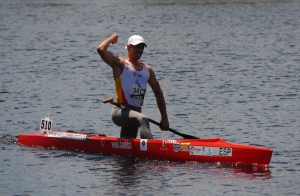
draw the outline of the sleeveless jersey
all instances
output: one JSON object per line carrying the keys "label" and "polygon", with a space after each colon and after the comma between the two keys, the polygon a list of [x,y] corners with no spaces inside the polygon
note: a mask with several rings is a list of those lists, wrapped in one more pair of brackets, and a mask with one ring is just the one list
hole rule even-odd
{"label": "sleeveless jersey", "polygon": [[127,61],[126,60],[124,68],[120,76],[114,79],[115,83],[116,93],[116,101],[117,103],[126,104],[136,107],[141,107],[143,104],[144,97],[145,95],[150,74],[145,64],[141,62],[142,68],[143,69],[139,71],[135,70],[133,66]]}

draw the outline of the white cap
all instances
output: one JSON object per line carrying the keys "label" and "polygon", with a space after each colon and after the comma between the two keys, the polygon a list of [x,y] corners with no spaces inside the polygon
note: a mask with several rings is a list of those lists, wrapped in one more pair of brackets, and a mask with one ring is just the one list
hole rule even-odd
{"label": "white cap", "polygon": [[134,46],[139,44],[142,43],[147,47],[147,45],[146,45],[143,37],[138,35],[133,35],[129,37],[127,45],[134,45]]}

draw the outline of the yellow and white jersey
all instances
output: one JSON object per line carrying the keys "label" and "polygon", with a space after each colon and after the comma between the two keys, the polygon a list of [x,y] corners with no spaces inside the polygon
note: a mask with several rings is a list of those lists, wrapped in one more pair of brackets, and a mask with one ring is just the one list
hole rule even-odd
{"label": "yellow and white jersey", "polygon": [[119,103],[129,105],[136,107],[141,107],[143,104],[144,97],[146,92],[148,80],[149,80],[150,74],[145,64],[141,62],[142,68],[141,70],[135,70],[135,68],[127,61],[126,60],[124,67],[124,68],[120,76],[114,79],[115,83],[116,93],[116,99],[117,103]]}

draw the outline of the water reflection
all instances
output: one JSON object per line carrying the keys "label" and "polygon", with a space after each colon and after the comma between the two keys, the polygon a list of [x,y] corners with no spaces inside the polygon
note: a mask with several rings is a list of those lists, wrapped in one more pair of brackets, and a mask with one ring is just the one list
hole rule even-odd
{"label": "water reflection", "polygon": [[145,160],[141,159],[124,157],[114,156],[110,163],[115,169],[110,170],[113,174],[114,184],[123,187],[127,187],[132,186],[136,187],[142,184],[142,180],[148,180],[160,178],[164,178],[168,179],[175,176],[180,175],[188,175],[195,174],[196,170],[198,172],[208,171],[216,174],[223,175],[232,174],[236,177],[240,178],[253,179],[268,179],[272,178],[270,170],[254,167],[237,165],[231,164],[207,163],[189,162],[185,163],[171,162],[167,161],[149,160]]}
{"label": "water reflection", "polygon": [[139,185],[141,181],[139,180],[143,177],[143,173],[140,173],[138,168],[137,167],[137,163],[135,159],[136,158],[130,158],[116,157],[117,163],[116,163],[113,165],[117,168],[113,171],[113,177],[114,181],[113,182],[114,186],[118,186],[122,189],[132,186],[135,187]]}

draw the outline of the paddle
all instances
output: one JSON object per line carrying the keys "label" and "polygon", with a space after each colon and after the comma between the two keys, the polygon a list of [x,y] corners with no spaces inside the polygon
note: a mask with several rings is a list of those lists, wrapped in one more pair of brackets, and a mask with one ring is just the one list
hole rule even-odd
{"label": "paddle", "polygon": [[[201,138],[197,138],[197,137],[186,134],[181,133],[173,129],[169,128],[168,130],[173,133],[178,135],[184,138],[185,139],[199,139]],[[113,101],[113,98],[109,98],[111,99],[104,100],[103,103],[109,103],[118,107],[121,108],[125,109],[126,107],[120,104]],[[154,124],[158,126],[160,126],[160,123],[152,119],[148,118],[149,121]]]}

